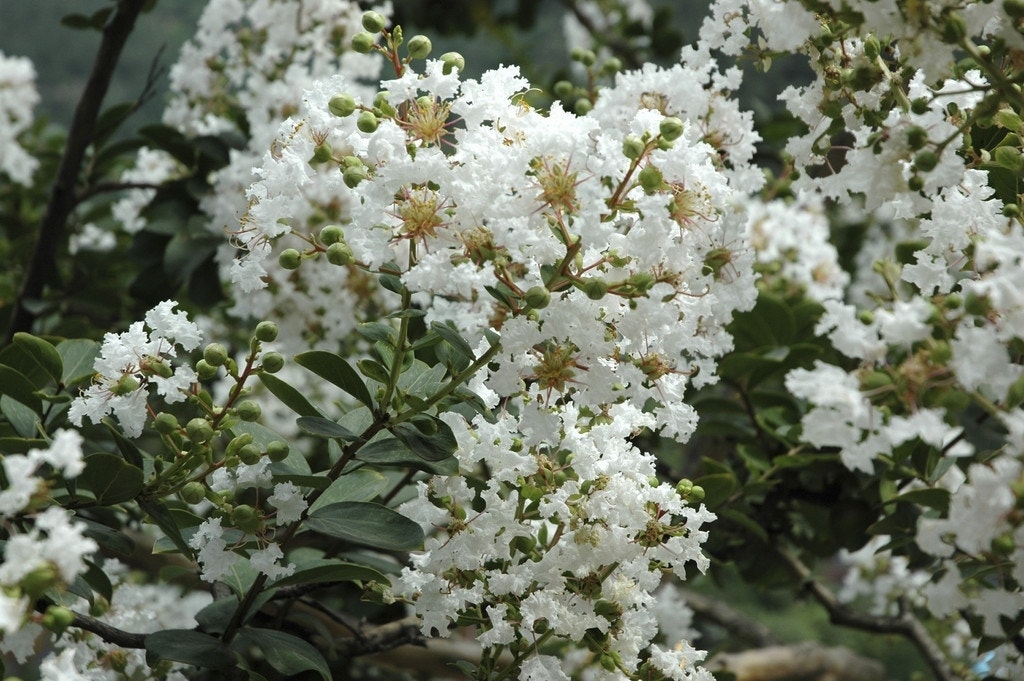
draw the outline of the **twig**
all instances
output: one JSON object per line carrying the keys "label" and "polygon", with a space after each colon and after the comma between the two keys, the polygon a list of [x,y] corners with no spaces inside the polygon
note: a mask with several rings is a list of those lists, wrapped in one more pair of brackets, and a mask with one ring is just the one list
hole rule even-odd
{"label": "twig", "polygon": [[899,616],[893,617],[868,615],[854,610],[841,603],[835,595],[823,584],[814,578],[809,568],[797,557],[785,549],[778,549],[779,555],[800,579],[806,589],[818,603],[826,609],[833,624],[875,633],[888,633],[897,634],[909,640],[918,650],[938,681],[957,681],[958,677],[929,633],[917,618],[904,609]]}
{"label": "twig", "polygon": [[777,637],[771,629],[723,602],[688,589],[680,589],[681,595],[687,606],[691,608],[696,615],[703,617],[720,626],[728,632],[735,638],[752,646],[760,648],[775,646],[782,643],[781,639]]}
{"label": "twig", "polygon": [[4,345],[9,344],[16,332],[30,331],[37,315],[31,308],[31,302],[41,297],[48,279],[54,271],[55,256],[67,220],[76,203],[75,186],[81,170],[86,151],[92,141],[99,112],[121,52],[134,27],[135,21],[146,4],[146,0],[121,0],[102,32],[103,36],[88,80],[74,113],[65,147],[46,209],[40,224],[38,237],[8,327]]}

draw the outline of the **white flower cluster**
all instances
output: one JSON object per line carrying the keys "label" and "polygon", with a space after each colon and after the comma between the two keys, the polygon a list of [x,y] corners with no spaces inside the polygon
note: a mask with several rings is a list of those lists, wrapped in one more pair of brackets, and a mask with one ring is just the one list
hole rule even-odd
{"label": "white flower cluster", "polygon": [[18,142],[18,136],[30,126],[33,120],[32,111],[40,99],[35,86],[35,70],[31,61],[26,58],[6,56],[0,51],[0,172],[4,173],[12,180],[23,185],[29,185],[39,161],[27,153]]}
{"label": "white flower cluster", "polygon": [[84,417],[95,423],[111,413],[116,417],[125,434],[132,438],[140,436],[147,417],[148,388],[152,385],[168,404],[183,401],[197,378],[193,367],[184,364],[173,366],[168,361],[177,356],[178,347],[187,352],[198,347],[201,341],[200,329],[181,311],[175,311],[176,301],[164,301],[146,313],[144,321],[134,322],[125,333],[107,333],[93,367],[96,374],[91,385],[72,403],[68,416],[72,423],[81,427]]}

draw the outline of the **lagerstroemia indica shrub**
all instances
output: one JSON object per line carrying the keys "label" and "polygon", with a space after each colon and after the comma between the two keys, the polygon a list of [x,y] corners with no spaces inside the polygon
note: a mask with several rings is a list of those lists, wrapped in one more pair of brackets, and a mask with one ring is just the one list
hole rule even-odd
{"label": "lagerstroemia indica shrub", "polygon": [[[907,636],[937,678],[1015,678],[1023,672],[1024,438],[1024,240],[1019,213],[1024,7],[1018,2],[717,2],[676,65],[626,70],[586,29],[598,3],[574,3],[565,33],[581,41],[572,52],[586,86],[557,83],[554,101],[540,108],[518,66],[504,66],[469,79],[461,54],[433,55],[430,40],[388,24],[388,6],[363,14],[353,2],[212,1],[175,69],[166,117],[121,181],[146,184],[108,207],[127,232],[144,234],[175,187],[187,186],[202,236],[188,236],[215,259],[229,302],[188,315],[170,299],[101,341],[16,332],[0,354],[4,539],[0,581],[0,646],[21,665],[37,663],[43,678],[267,678],[308,672],[328,679],[358,656],[418,640],[468,635],[479,647],[460,672],[473,679],[711,679],[687,612],[655,607],[671,584],[731,561],[755,583],[780,566],[842,624]],[[779,93],[794,120],[780,168],[757,165],[759,133],[734,96],[742,77],[730,58],[752,53],[763,69],[790,52],[803,55],[814,76]],[[846,581],[836,595],[812,571],[818,558],[846,563]],[[643,3],[623,3],[601,26],[651,22]],[[14,151],[0,157],[2,172],[23,184],[32,162]],[[699,459],[692,441],[724,432],[729,451]],[[3,105],[0,119],[13,140],[26,126],[22,109]],[[676,475],[669,453],[685,446],[695,480]],[[25,64],[4,59],[0,67],[17,72],[12,87],[25,88]]]}

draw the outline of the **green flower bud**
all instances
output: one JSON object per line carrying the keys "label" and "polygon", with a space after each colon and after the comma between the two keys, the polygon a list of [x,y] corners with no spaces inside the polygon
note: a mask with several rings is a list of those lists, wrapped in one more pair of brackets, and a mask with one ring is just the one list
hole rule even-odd
{"label": "green flower bud", "polygon": [[625,156],[632,160],[636,160],[642,156],[646,147],[645,143],[636,134],[629,134],[623,141],[622,151]]}
{"label": "green flower bud", "polygon": [[355,110],[357,105],[355,99],[346,93],[333,96],[328,104],[328,108],[331,114],[340,117],[346,117],[352,114]]}
{"label": "green flower bud", "polygon": [[919,150],[928,142],[928,134],[926,130],[919,126],[914,126],[907,131],[907,138],[908,146],[913,150]]}
{"label": "green flower bud", "polygon": [[205,348],[203,354],[203,359],[209,364],[213,366],[222,366],[228,361],[228,352],[225,346],[219,343],[210,343]]}
{"label": "green flower bud", "polygon": [[353,50],[358,53],[366,54],[371,52],[376,43],[376,35],[368,32],[359,32],[353,37],[351,45]]}
{"label": "green flower bud", "polygon": [[606,281],[598,277],[591,277],[584,282],[583,289],[588,298],[592,300],[601,300],[607,293],[608,289],[608,285]]}
{"label": "green flower bud", "polygon": [[150,355],[145,355],[142,362],[140,362],[140,370],[147,376],[158,376],[162,378],[170,378],[173,374],[173,370],[171,366],[161,358]]}
{"label": "green flower bud", "polygon": [[279,440],[271,441],[267,446],[266,454],[272,462],[280,462],[285,460],[289,453],[290,449],[287,443]]}
{"label": "green flower bud", "polygon": [[874,35],[870,35],[864,39],[864,53],[867,58],[871,60],[878,58],[881,50],[880,40]]}
{"label": "green flower bud", "polygon": [[162,412],[155,416],[153,426],[156,431],[164,435],[168,435],[177,431],[180,427],[178,420],[173,414]]}
{"label": "green flower bud", "polygon": [[75,615],[72,611],[64,607],[55,605],[51,605],[47,609],[41,621],[42,626],[55,634],[59,637],[73,623]]}
{"label": "green flower bud", "polygon": [[374,11],[368,11],[363,14],[361,22],[364,29],[371,33],[380,33],[385,27],[387,23],[386,19],[381,13]]}
{"label": "green flower bud", "polygon": [[59,579],[53,564],[47,563],[34,569],[24,576],[18,583],[19,588],[28,596],[31,601],[38,600],[43,594],[47,590],[57,585]]}
{"label": "green flower bud", "polygon": [[1019,205],[1015,203],[1008,203],[1003,205],[1002,211],[1002,215],[1006,217],[1013,218],[1018,217],[1021,213],[1021,209]]}
{"label": "green flower bud", "polygon": [[958,43],[966,37],[968,32],[965,20],[958,12],[949,12],[945,17],[940,30],[942,40],[947,43],[952,44]]}
{"label": "green flower bud", "polygon": [[882,371],[870,371],[863,375],[860,380],[861,390],[868,392],[891,387],[894,385],[894,379],[889,373]]}
{"label": "green flower bud", "polygon": [[322,228],[319,233],[320,241],[324,244],[329,246],[344,240],[344,233],[341,226],[334,224],[329,224]]}
{"label": "green flower bud", "polygon": [[593,104],[591,100],[585,97],[577,100],[574,105],[574,110],[577,115],[584,116],[592,110]]}
{"label": "green flower bud", "polygon": [[368,111],[364,111],[358,116],[356,126],[362,132],[369,134],[375,132],[379,125],[379,122],[376,115],[372,112]]}
{"label": "green flower bud", "polygon": [[246,400],[238,405],[237,410],[238,417],[245,421],[249,422],[256,421],[261,416],[261,407],[257,402],[250,400]]}
{"label": "green flower bud", "polygon": [[924,181],[922,177],[915,174],[908,179],[908,188],[912,191],[921,191],[924,186]]}
{"label": "green flower bud", "polygon": [[116,396],[124,396],[132,393],[139,389],[140,385],[139,381],[131,374],[125,374],[120,377],[111,390],[112,394]]}
{"label": "green flower bud", "polygon": [[262,529],[263,525],[263,521],[258,512],[252,505],[242,504],[233,508],[230,515],[230,520],[234,526],[243,531],[249,533],[255,533]]}
{"label": "green flower bud", "polygon": [[574,85],[570,82],[566,80],[560,80],[553,85],[553,92],[555,97],[561,100],[565,100],[572,96],[575,89]]}
{"label": "green flower bud", "polygon": [[640,172],[638,176],[639,183],[646,193],[650,194],[660,189],[664,185],[662,173],[657,167],[652,164],[648,164]]}
{"label": "green flower bud", "polygon": [[432,49],[432,44],[429,38],[423,35],[414,35],[409,41],[407,45],[408,55],[410,59],[425,59],[430,53]]}
{"label": "green flower bud", "polygon": [[586,67],[591,67],[596,63],[597,57],[595,53],[591,50],[580,48],[574,48],[571,53],[571,59],[580,63]]}
{"label": "green flower bud", "polygon": [[347,243],[339,242],[329,246],[327,250],[327,258],[330,263],[337,266],[345,266],[354,262],[354,255],[352,249]]}
{"label": "green flower bud", "polygon": [[442,69],[443,74],[448,75],[455,69],[461,73],[465,68],[465,60],[462,54],[453,51],[442,54],[440,58],[443,64]]}
{"label": "green flower bud", "polygon": [[281,267],[287,270],[295,270],[301,265],[301,255],[299,251],[292,248],[283,250],[279,257],[279,263]]}
{"label": "green flower bud", "polygon": [[240,461],[244,464],[249,465],[253,465],[259,462],[262,457],[262,453],[257,445],[249,443],[243,446],[238,450],[237,455]]}
{"label": "green flower bud", "polygon": [[622,61],[614,56],[605,61],[601,68],[602,72],[608,75],[613,75],[621,71],[623,67]]}
{"label": "green flower bud", "polygon": [[683,121],[677,117],[671,116],[663,119],[659,125],[659,131],[662,136],[670,141],[676,140],[683,134],[685,127]]}
{"label": "green flower bud", "polygon": [[205,418],[199,417],[195,417],[186,424],[186,431],[190,440],[195,444],[203,444],[208,442],[214,438],[214,430],[211,424]]}
{"label": "green flower bud", "polygon": [[316,146],[312,157],[310,161],[312,163],[324,163],[332,159],[333,150],[330,144],[325,142]]}
{"label": "green flower bud", "polygon": [[276,352],[268,352],[263,355],[262,360],[262,369],[268,373],[274,374],[281,370],[285,364],[285,360],[284,356]]}
{"label": "green flower bud", "polygon": [[924,98],[915,98],[911,103],[911,112],[917,115],[924,115],[929,109],[929,102]]}
{"label": "green flower bud", "polygon": [[343,180],[346,186],[350,188],[354,188],[368,178],[368,173],[365,167],[361,165],[355,166],[346,167],[343,172]]}
{"label": "green flower bud", "polygon": [[218,374],[218,367],[211,365],[205,359],[201,359],[196,363],[195,367],[198,378],[203,381],[212,379]]}
{"label": "green flower bud", "polygon": [[271,321],[261,321],[256,327],[254,331],[254,336],[258,341],[265,342],[272,342],[277,338],[279,330],[277,324]]}
{"label": "green flower bud", "polygon": [[197,504],[203,501],[206,496],[206,488],[204,484],[198,481],[190,481],[179,490],[178,494],[182,501],[188,504]]}
{"label": "green flower bud", "polygon": [[698,485],[694,485],[691,490],[687,497],[689,502],[695,503],[699,503],[705,499],[705,492],[704,488]]}
{"label": "green flower bud", "polygon": [[914,167],[918,170],[924,172],[929,172],[935,168],[939,162],[939,158],[938,154],[931,150],[924,150],[917,153],[914,159]]}
{"label": "green flower bud", "polygon": [[533,309],[544,309],[549,305],[551,298],[550,291],[544,286],[533,286],[526,291],[524,297],[525,302]]}
{"label": "green flower bud", "polygon": [[356,156],[349,155],[342,158],[342,164],[343,168],[358,167],[364,167],[363,161]]}

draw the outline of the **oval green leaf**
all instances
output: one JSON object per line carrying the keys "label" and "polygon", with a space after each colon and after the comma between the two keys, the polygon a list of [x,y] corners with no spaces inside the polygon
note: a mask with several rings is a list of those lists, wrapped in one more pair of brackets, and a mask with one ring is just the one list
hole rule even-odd
{"label": "oval green leaf", "polygon": [[308,517],[305,526],[313,531],[360,545],[387,550],[406,551],[420,548],[424,539],[424,534],[419,524],[393,510],[379,504],[363,502],[342,502],[324,506]]}

